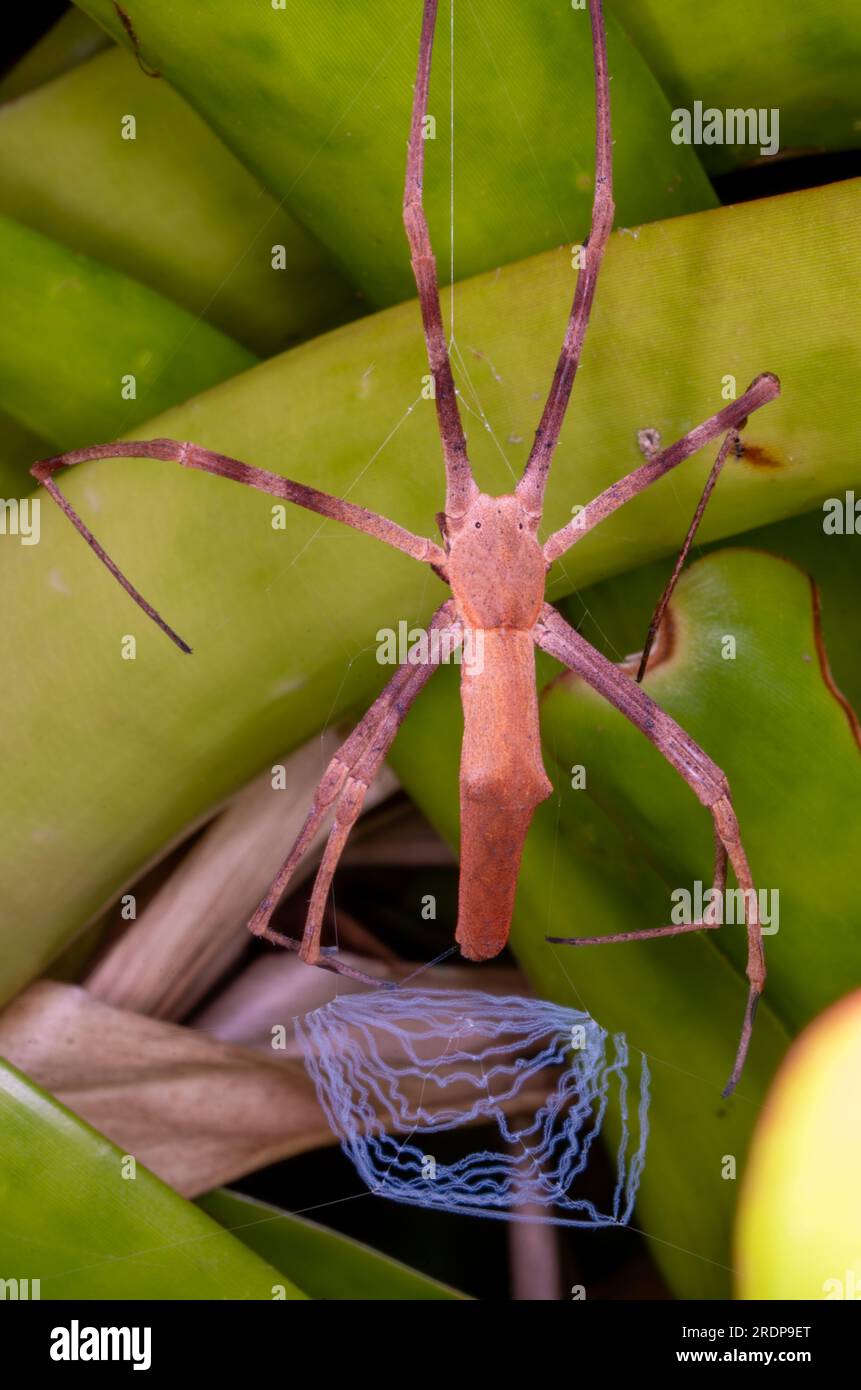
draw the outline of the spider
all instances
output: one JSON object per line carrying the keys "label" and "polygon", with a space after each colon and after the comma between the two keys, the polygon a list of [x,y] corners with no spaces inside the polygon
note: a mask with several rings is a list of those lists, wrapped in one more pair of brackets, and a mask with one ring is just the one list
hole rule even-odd
{"label": "spider", "polygon": [[[552,791],[541,757],[534,659],[536,645],[576,673],[647,736],[711,813],[715,838],[714,893],[702,920],[594,938],[547,938],[554,942],[578,946],[640,940],[717,927],[715,907],[731,864],[746,903],[748,996],[735,1061],[724,1094],[732,1092],[741,1074],[765,977],[765,961],[756,896],[726,777],[717,764],[640,688],[652,643],[717,477],[750,414],[780,394],[778,378],[765,372],[740,396],[664,450],[648,449],[645,463],[606,489],[542,543],[538,538],[546,483],[568,404],[614,215],[608,70],[601,0],[589,0],[595,80],[596,168],[591,223],[560,355],[526,466],[513,493],[495,497],[480,492],[471,470],[442,320],[437,272],[422,197],[425,118],[438,0],[424,0],[417,73],[410,126],[403,211],[433,383],[446,480],[445,509],[437,518],[443,544],[411,533],[387,518],[278,475],[187,443],[168,440],[117,442],[78,449],[36,464],[31,471],[130,596],[186,654],[192,650],[120,571],[52,480],[56,472],[87,460],[123,457],[162,459],[248,485],[364,532],[428,565],[452,590],[428,624],[427,658],[402,664],[331,761],[317,788],[306,820],[285,862],[248,924],[253,934],[299,953],[302,960],[379,987],[380,983],[320,945],[324,910],[336,866],[367,793],[407,712],[439,663],[438,653],[462,645],[481,652],[482,659],[463,664],[461,681],[464,727],[460,774],[461,854],[456,940],[464,956],[477,962],[497,956],[508,939],[523,844],[536,808]],[[604,519],[709,442],[724,437],[669,583],[655,611],[635,680],[620,670],[583,639],[543,597],[550,565]],[[319,826],[330,812],[334,819],[314,883],[301,943],[271,928],[271,916]]]}

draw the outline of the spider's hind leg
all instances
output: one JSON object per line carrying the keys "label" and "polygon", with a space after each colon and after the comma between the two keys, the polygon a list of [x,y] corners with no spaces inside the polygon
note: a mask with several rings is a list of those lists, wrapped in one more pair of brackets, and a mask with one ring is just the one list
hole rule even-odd
{"label": "spider's hind leg", "polygon": [[[298,952],[303,961],[378,986],[381,982],[340,960],[321,947],[323,916],[334,873],[352,827],[360,815],[366,792],[380,769],[397,731],[416,697],[436,668],[435,660],[400,666],[380,695],[332,759],[317,788],[307,818],[285,862],[247,925],[251,933],[276,944]],[[301,944],[272,929],[269,924],[289,882],[325,818],[334,806],[334,820],[314,883]],[[453,621],[454,605],[448,600],[435,614],[428,631],[439,635],[433,653],[446,648],[439,638],[443,632],[460,641],[460,626]]]}
{"label": "spider's hind leg", "polygon": [[[717,849],[714,884],[723,887],[727,857],[743,895],[748,946],[747,964],[748,996],[734,1064],[723,1095],[728,1096],[736,1087],[748,1052],[757,1005],[765,984],[766,970],[758,897],[741,839],[726,776],[684,730],[655,704],[640,686],[584,640],[550,604],[545,604],[533,633],[535,643],[571,669],[632,722],[644,734],[688,784],[713,818]],[[598,939],[602,942],[662,936],[719,925],[715,920]]]}

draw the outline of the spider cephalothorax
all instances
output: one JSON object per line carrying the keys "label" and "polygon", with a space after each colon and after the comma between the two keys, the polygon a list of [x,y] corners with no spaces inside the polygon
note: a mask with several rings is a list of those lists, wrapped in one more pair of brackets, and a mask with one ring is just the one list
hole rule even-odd
{"label": "spider cephalothorax", "polygon": [[516,495],[491,496],[480,494],[448,533],[447,571],[459,618],[464,622],[479,628],[513,628],[529,632],[537,620],[543,598],[547,565],[537,535],[537,525],[528,515]]}

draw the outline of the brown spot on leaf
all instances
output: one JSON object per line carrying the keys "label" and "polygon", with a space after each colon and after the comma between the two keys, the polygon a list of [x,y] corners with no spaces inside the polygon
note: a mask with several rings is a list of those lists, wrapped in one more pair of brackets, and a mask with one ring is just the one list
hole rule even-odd
{"label": "brown spot on leaf", "polygon": [[776,469],[785,466],[784,461],[771,451],[762,446],[749,443],[743,440],[739,440],[736,450],[736,457],[754,467],[769,469]]}

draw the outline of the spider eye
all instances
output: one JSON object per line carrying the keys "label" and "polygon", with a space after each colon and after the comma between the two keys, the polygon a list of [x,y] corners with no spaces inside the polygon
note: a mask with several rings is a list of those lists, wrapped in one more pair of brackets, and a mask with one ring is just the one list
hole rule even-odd
{"label": "spider eye", "polygon": [[475,528],[477,529],[481,529],[481,524],[483,524],[479,521],[475,521]]}
{"label": "spider eye", "polygon": [[523,529],[523,523],[518,523],[518,529]]}

